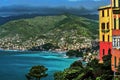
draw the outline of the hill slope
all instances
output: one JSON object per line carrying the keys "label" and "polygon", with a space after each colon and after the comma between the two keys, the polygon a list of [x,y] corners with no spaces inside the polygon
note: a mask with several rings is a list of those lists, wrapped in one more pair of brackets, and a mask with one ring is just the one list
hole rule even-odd
{"label": "hill slope", "polygon": [[[56,15],[56,16],[61,14],[23,14],[23,15],[17,15],[17,16],[0,17],[0,25],[2,25],[10,21],[14,20],[23,19],[24,18],[24,19],[33,18],[38,16],[48,16],[49,15],[49,16],[55,16]],[[97,14],[86,14],[86,15],[78,15],[78,16],[80,16],[80,17],[84,17],[89,19],[98,20],[98,15]],[[62,15],[62,14],[61,15]],[[76,14],[77,15],[77,14]]]}
{"label": "hill slope", "polygon": [[46,43],[51,43],[55,45],[57,45],[61,47],[65,47],[70,48],[73,46],[79,45],[79,48],[82,42],[83,44],[86,40],[88,42],[93,39],[96,38],[96,34],[98,34],[98,23],[99,22],[95,21],[81,17],[70,15],[60,15],[58,16],[40,16],[33,18],[27,19],[23,19],[11,21],[1,26],[0,27],[0,47],[8,48],[8,47],[12,49],[17,48],[19,49],[22,48],[28,49],[34,46],[38,46],[43,44]]}

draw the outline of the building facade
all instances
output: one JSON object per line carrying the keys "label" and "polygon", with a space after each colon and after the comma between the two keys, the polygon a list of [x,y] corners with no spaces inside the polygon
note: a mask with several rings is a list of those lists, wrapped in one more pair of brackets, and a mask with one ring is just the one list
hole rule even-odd
{"label": "building facade", "polygon": [[113,42],[112,47],[112,62],[111,67],[112,65],[112,70],[117,71],[117,68],[120,62],[120,0],[112,0],[112,4],[111,4],[113,8],[112,9],[113,19],[113,23],[112,36],[112,44]]}
{"label": "building facade", "polygon": [[102,62],[102,58],[105,54],[106,55],[110,52],[111,54],[112,48],[112,10],[110,5],[106,6],[104,6],[99,8],[99,43],[100,47],[99,54],[100,62]]}
{"label": "building facade", "polygon": [[102,62],[102,58],[103,56],[109,54],[107,53],[111,53],[112,55],[111,63],[112,69],[113,71],[117,71],[117,68],[120,62],[120,0],[111,0],[111,4],[107,6],[100,7],[99,10],[99,37],[100,45],[99,43],[100,47],[99,54],[100,62]]}

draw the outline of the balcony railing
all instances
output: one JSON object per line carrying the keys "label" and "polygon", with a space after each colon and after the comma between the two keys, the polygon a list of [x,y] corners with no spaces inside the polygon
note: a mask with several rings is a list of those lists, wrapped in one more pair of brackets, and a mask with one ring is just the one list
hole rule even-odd
{"label": "balcony railing", "polygon": [[112,11],[113,9],[113,14],[120,14],[120,8],[118,7],[113,7]]}
{"label": "balcony railing", "polygon": [[114,49],[120,50],[120,46],[113,46],[113,50]]}
{"label": "balcony railing", "polygon": [[107,33],[111,30],[107,29],[107,30],[103,29],[102,31],[103,33]]}

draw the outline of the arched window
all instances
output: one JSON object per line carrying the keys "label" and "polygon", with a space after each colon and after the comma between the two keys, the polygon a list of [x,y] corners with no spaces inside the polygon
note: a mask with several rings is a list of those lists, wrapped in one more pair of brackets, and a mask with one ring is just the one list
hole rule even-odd
{"label": "arched window", "polygon": [[108,54],[111,54],[111,49],[109,47]]}

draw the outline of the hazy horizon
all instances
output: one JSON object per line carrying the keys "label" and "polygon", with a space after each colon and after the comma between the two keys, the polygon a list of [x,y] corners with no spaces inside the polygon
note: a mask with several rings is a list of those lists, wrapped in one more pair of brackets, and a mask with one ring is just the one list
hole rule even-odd
{"label": "hazy horizon", "polygon": [[95,13],[95,14],[97,13],[97,9],[101,6],[103,6],[109,4],[109,0],[29,0],[29,3],[28,0],[11,0],[13,1],[7,0],[2,0],[4,1],[0,2],[0,16],[11,16],[25,14],[49,14],[49,13],[51,14],[66,13],[84,14],[91,14]]}

